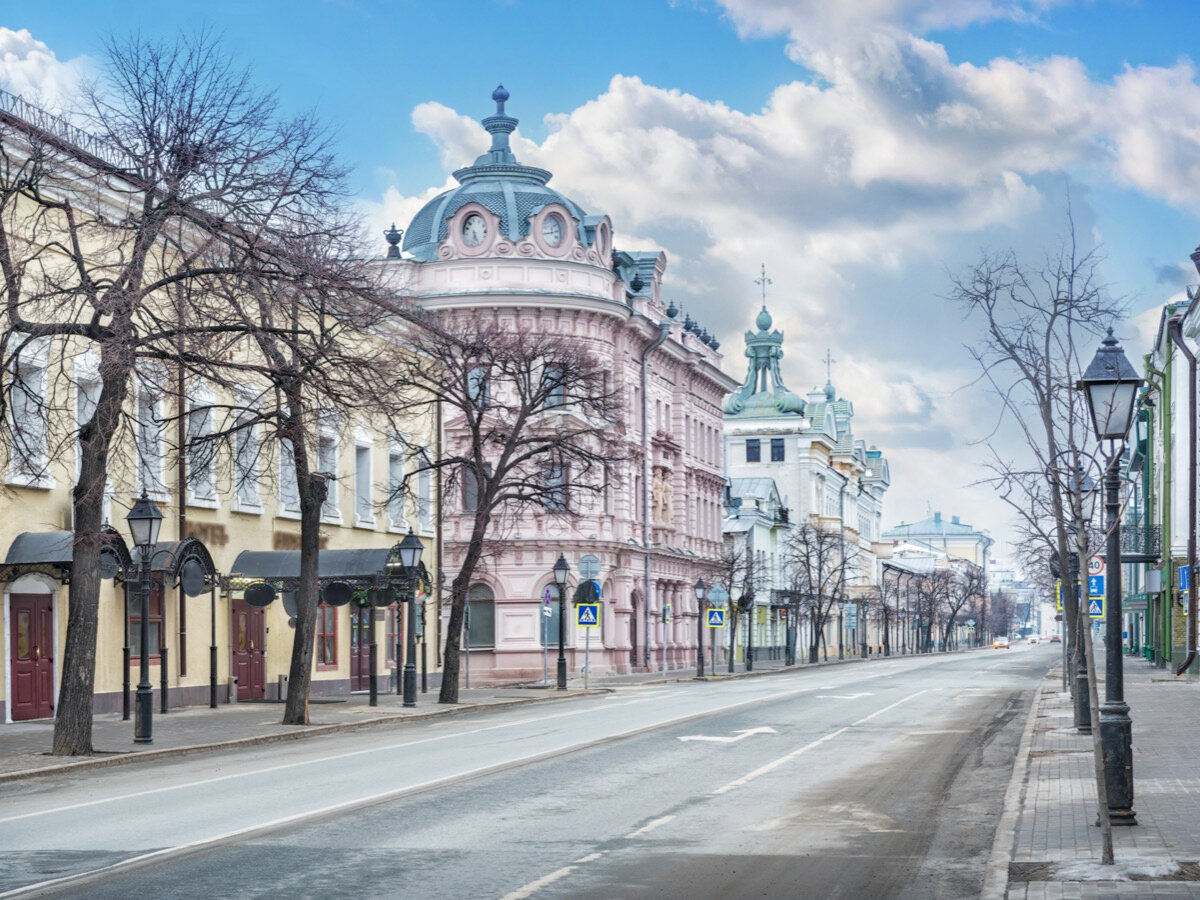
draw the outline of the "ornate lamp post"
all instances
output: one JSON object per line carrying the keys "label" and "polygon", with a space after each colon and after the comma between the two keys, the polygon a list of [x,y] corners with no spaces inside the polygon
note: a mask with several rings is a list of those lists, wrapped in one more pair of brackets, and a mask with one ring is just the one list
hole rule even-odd
{"label": "ornate lamp post", "polygon": [[1105,592],[1106,656],[1105,699],[1100,708],[1100,729],[1110,822],[1115,825],[1137,825],[1133,808],[1133,784],[1130,715],[1123,696],[1123,620],[1122,609],[1119,458],[1132,421],[1136,397],[1142,381],[1126,358],[1110,328],[1106,337],[1077,385],[1077,389],[1084,391],[1096,438],[1110,443],[1104,478],[1106,522],[1106,588]]}
{"label": "ornate lamp post", "polygon": [[139,681],[136,690],[134,742],[152,744],[152,689],[149,679],[149,600],[151,589],[151,572],[152,558],[162,524],[162,515],[154,502],[144,492],[126,516],[134,543],[139,550],[139,582],[141,586],[139,643],[140,665]]}
{"label": "ornate lamp post", "polygon": [[704,661],[703,638],[706,585],[702,578],[698,578],[694,586],[695,595],[697,600],[697,677],[701,679],[704,675]]}
{"label": "ornate lamp post", "polygon": [[561,553],[553,568],[553,573],[558,592],[559,616],[559,633],[558,637],[559,649],[557,664],[557,689],[566,691],[567,687],[567,666],[565,656],[565,639],[566,629],[565,606],[565,595],[566,585],[570,571],[570,566]]}
{"label": "ornate lamp post", "polygon": [[418,576],[418,570],[424,546],[411,529],[399,546],[399,551],[406,578],[407,609],[406,647],[405,662],[403,672],[403,697],[402,706],[407,707],[415,707],[417,690],[415,657],[416,653],[415,609],[416,584]]}

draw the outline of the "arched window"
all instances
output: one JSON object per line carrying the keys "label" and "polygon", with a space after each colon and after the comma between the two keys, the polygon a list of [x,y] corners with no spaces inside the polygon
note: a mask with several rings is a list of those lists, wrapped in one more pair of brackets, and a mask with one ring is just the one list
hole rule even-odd
{"label": "arched window", "polygon": [[493,647],[495,642],[494,605],[494,592],[487,584],[477,583],[468,589],[467,628],[471,648]]}

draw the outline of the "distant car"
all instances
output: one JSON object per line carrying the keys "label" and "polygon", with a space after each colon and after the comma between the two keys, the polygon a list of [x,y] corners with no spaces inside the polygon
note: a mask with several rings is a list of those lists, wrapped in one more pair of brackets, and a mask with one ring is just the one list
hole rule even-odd
{"label": "distant car", "polygon": [[1049,638],[1049,642],[1054,643],[1061,643],[1061,637],[1057,634],[1052,634]]}
{"label": "distant car", "polygon": [[1008,638],[1003,636],[998,636],[993,639],[992,645],[993,649],[1010,649],[1010,643]]}
{"label": "distant car", "polygon": [[1030,635],[1028,638],[1028,644],[1035,644],[1039,643],[1039,637],[1036,635]]}

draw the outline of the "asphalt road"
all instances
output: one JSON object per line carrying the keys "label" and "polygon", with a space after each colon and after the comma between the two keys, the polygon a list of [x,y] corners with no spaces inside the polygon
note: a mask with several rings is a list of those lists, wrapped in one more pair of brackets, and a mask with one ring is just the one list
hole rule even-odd
{"label": "asphalt road", "polygon": [[67,896],[524,898],[529,897],[977,897],[1031,693],[1059,654],[1047,645],[946,656],[894,659],[720,682],[633,686],[590,697],[327,736],[304,741],[33,780],[0,787],[0,890]]}

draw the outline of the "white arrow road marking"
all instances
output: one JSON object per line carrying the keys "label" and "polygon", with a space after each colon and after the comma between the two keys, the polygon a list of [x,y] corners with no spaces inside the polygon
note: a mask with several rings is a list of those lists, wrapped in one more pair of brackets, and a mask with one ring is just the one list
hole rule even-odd
{"label": "white arrow road marking", "polygon": [[742,730],[735,732],[735,736],[706,736],[702,735],[684,736],[677,737],[681,741],[704,741],[726,743],[731,743],[739,741],[753,734],[768,733],[775,734],[776,730],[769,726],[764,726],[755,728]]}

